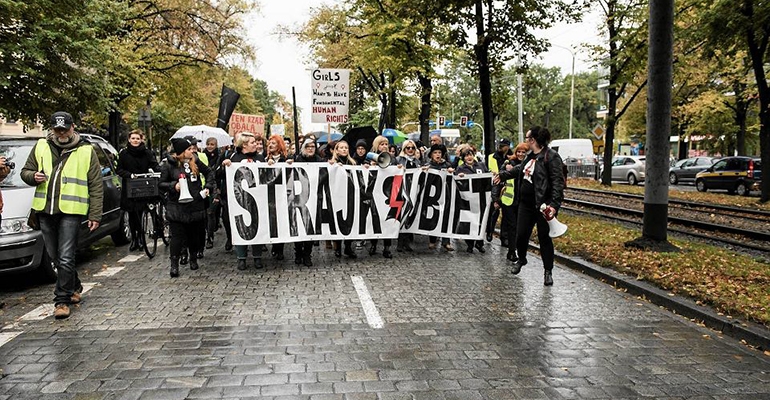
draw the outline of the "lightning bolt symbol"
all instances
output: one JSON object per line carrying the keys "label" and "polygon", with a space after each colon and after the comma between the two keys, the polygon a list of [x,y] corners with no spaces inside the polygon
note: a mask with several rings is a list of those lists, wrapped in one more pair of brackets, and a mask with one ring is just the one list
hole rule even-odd
{"label": "lightning bolt symbol", "polygon": [[391,208],[397,208],[396,216],[396,220],[399,219],[404,202],[403,200],[398,200],[398,195],[401,189],[403,179],[403,175],[394,175],[393,180],[389,201]]}

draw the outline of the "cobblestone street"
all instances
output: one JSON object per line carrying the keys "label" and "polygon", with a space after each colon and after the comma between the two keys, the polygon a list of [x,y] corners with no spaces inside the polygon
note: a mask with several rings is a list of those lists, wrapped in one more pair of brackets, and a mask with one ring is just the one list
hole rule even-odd
{"label": "cobblestone street", "polygon": [[50,316],[53,285],[7,285],[0,294],[3,305],[1,338],[9,341],[0,347],[0,399],[147,399],[256,398],[325,400],[338,399],[620,399],[625,398],[770,399],[770,357],[598,281],[557,266],[552,287],[544,287],[540,258],[531,255],[521,274],[513,277],[498,245],[487,245],[487,254],[466,254],[464,243],[456,242],[456,252],[428,251],[425,238],[418,238],[414,253],[395,253],[392,261],[360,250],[358,260],[336,259],[323,245],[314,248],[314,267],[294,266],[292,245],[286,245],[285,261],[267,260],[267,269],[236,271],[234,255],[224,252],[220,237],[214,249],[207,251],[198,272],[183,268],[179,279],[169,279],[164,245],[154,259],[125,260],[128,250],[105,245],[79,256],[79,272],[87,291],[69,319],[57,321]]}

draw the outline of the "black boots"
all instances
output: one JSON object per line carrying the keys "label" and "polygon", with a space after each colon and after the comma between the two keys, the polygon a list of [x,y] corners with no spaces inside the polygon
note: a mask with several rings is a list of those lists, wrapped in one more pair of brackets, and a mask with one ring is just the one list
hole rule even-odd
{"label": "black boots", "polygon": [[479,240],[477,240],[475,244],[475,248],[481,253],[485,253],[485,250],[483,241]]}
{"label": "black boots", "polygon": [[544,286],[552,286],[553,284],[553,282],[552,271],[546,270],[544,273]]}
{"label": "black boots", "polygon": [[302,261],[303,265],[307,267],[312,267],[313,265],[311,258],[312,257],[308,254],[303,256]]}
{"label": "black boots", "polygon": [[179,276],[179,257],[172,257],[174,256],[170,257],[170,276],[171,278],[175,278]]}
{"label": "black boots", "polygon": [[182,253],[179,260],[179,264],[184,265],[188,264],[188,251],[185,247],[182,251]]}
{"label": "black boots", "polygon": [[392,254],[390,250],[390,246],[385,246],[382,253],[385,259],[386,258],[390,259],[392,258]]}
{"label": "black boots", "polygon": [[212,249],[214,245],[213,243],[213,239],[212,237],[208,237],[206,240],[205,247],[207,249]]}
{"label": "black boots", "polygon": [[515,275],[519,273],[520,273],[521,270],[523,266],[527,264],[527,261],[524,259],[519,259],[514,265],[514,266],[511,271],[511,273]]}
{"label": "black boots", "polygon": [[506,254],[506,258],[511,261],[515,263],[518,259],[516,255],[515,249],[509,249],[508,253]]}
{"label": "black boots", "polygon": [[141,247],[138,235],[138,233],[133,233],[132,236],[131,242],[130,244],[129,251],[134,251],[140,249]]}
{"label": "black boots", "polygon": [[191,251],[189,259],[190,267],[191,270],[195,270],[199,269],[197,254],[193,254]]}
{"label": "black boots", "polygon": [[247,268],[246,263],[246,259],[238,259],[237,262],[237,269],[240,270],[246,270]]}

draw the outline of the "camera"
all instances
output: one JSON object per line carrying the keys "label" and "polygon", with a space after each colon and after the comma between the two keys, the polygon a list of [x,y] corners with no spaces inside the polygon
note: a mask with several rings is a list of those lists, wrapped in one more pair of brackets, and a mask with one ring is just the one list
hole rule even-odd
{"label": "camera", "polygon": [[10,169],[12,170],[15,169],[15,163],[11,161],[6,161],[5,165]]}

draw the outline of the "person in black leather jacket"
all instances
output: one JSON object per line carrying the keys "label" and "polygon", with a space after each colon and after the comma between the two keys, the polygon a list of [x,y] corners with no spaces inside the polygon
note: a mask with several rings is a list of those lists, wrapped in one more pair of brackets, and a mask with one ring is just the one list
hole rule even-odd
{"label": "person in black leather jacket", "polygon": [[516,238],[516,245],[518,258],[512,270],[512,274],[518,274],[523,266],[527,264],[527,252],[528,244],[533,228],[537,225],[539,245],[544,267],[544,283],[547,287],[553,284],[552,273],[554,258],[553,240],[549,235],[549,228],[548,221],[555,218],[562,203],[565,184],[562,159],[557,152],[547,146],[551,139],[550,133],[546,128],[535,126],[527,132],[525,138],[531,149],[522,163],[510,170],[500,171],[496,180],[504,181],[519,176],[515,193],[515,202],[519,205]]}
{"label": "person in black leather jacket", "polygon": [[[183,248],[187,247],[190,251],[189,262],[191,271],[198,269],[197,254],[203,250],[205,238],[199,233],[205,229],[206,219],[206,212],[205,197],[214,192],[215,186],[215,177],[213,171],[194,155],[198,148],[185,138],[176,138],[171,140],[173,148],[175,154],[168,156],[167,163],[162,164],[159,189],[167,194],[166,215],[171,233],[170,248],[170,274],[172,278],[179,277],[179,259]],[[185,178],[192,201],[183,203],[179,201],[181,188],[179,180]],[[201,177],[205,177],[206,185],[202,185]]]}

